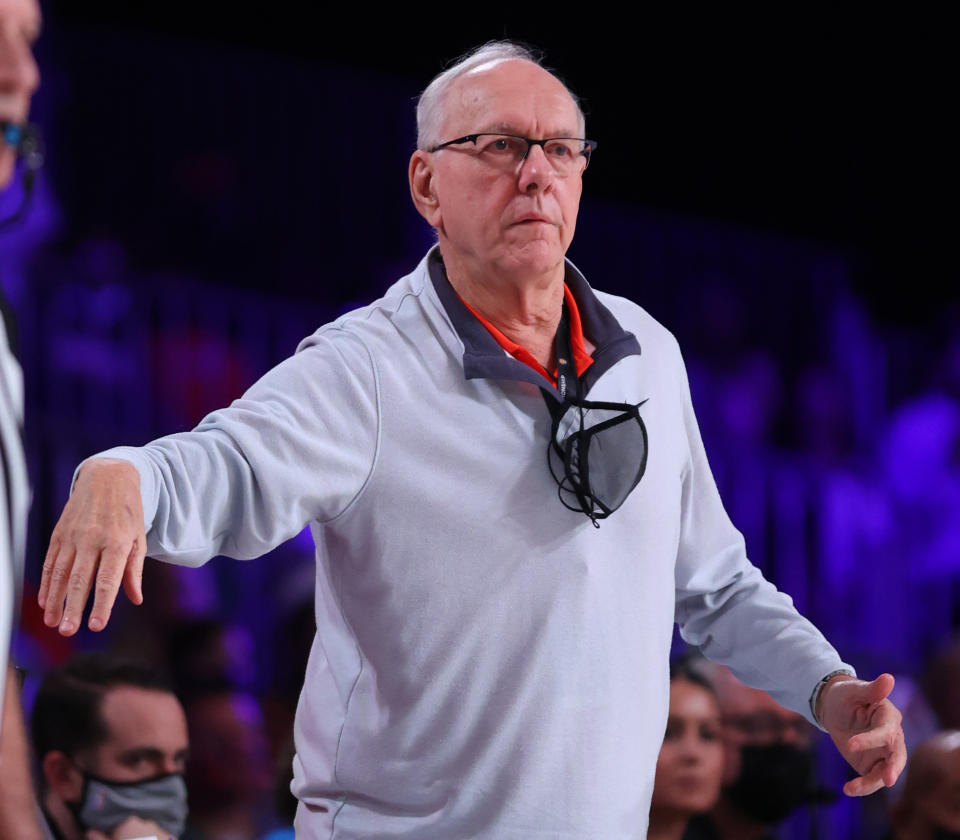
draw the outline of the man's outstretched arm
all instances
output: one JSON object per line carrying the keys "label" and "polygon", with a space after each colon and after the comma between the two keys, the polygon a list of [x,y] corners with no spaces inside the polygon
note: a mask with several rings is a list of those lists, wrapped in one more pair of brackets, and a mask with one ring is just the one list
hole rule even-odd
{"label": "man's outstretched arm", "polygon": [[269,372],[229,407],[209,414],[193,431],[166,436],[139,448],[117,447],[85,462],[78,471],[72,493],[55,528],[45,560],[38,599],[46,624],[69,636],[78,630],[85,603],[93,595],[90,630],[105,627],[121,583],[133,603],[142,603],[141,577],[145,554],[168,562],[197,566],[220,554],[243,560],[258,557],[300,531],[306,522],[334,520],[364,488],[375,464],[379,435],[378,393],[371,357],[362,342],[338,329],[325,329],[306,341],[299,352]]}
{"label": "man's outstretched arm", "polygon": [[816,704],[816,716],[843,756],[860,775],[845,784],[843,790],[849,796],[868,795],[885,786],[893,786],[904,767],[907,758],[900,713],[888,698],[895,682],[891,674],[882,674],[870,683],[845,675],[834,676],[821,688]]}

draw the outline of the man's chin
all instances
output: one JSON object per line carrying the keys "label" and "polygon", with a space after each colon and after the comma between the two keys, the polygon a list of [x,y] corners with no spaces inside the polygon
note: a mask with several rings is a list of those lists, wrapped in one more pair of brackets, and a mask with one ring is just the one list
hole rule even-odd
{"label": "man's chin", "polygon": [[514,270],[525,274],[534,275],[546,274],[556,270],[564,264],[564,251],[555,243],[550,243],[542,241],[533,241],[511,249],[504,262]]}

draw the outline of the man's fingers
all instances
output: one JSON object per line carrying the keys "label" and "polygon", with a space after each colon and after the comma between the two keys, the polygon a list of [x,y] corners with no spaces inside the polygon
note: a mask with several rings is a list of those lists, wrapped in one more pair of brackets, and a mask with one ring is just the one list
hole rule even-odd
{"label": "man's fingers", "polygon": [[59,634],[66,636],[73,635],[79,628],[83,611],[88,599],[92,587],[100,553],[98,550],[89,548],[78,548],[66,583],[66,598],[62,617],[59,623]]}
{"label": "man's fingers", "polygon": [[144,526],[139,489],[139,474],[128,462],[94,458],[83,464],[78,472],[72,493],[54,530],[44,563],[38,600],[44,612],[44,621],[47,626],[58,626],[62,635],[72,635],[79,627],[83,612],[92,588],[94,593],[89,625],[92,630],[101,630],[107,623],[122,582],[135,604],[142,601],[141,576],[145,546]]}
{"label": "man's fingers", "polygon": [[878,779],[869,781],[864,777],[860,777],[846,783],[843,788],[843,792],[848,796],[853,797],[858,797],[867,796],[875,792],[884,786],[882,780]]}
{"label": "man's fingers", "polygon": [[60,540],[55,532],[51,538],[44,560],[40,585],[38,593],[38,604],[41,609],[45,609],[50,585],[51,575],[60,547]]}
{"label": "man's fingers", "polygon": [[842,789],[846,795],[856,797],[870,795],[885,786],[883,778],[884,772],[887,768],[886,761],[878,759],[869,772],[846,783]]}
{"label": "man's fingers", "polygon": [[848,748],[854,752],[863,752],[871,749],[880,748],[893,749],[899,730],[898,722],[890,721],[851,737],[848,742]]}
{"label": "man's fingers", "polygon": [[[906,765],[907,757],[905,743],[902,731],[898,727],[896,735],[891,746],[881,752],[882,757],[877,759],[864,775],[847,783],[844,787],[844,792],[852,796],[861,796],[870,794],[882,787],[888,787],[893,786]],[[858,738],[864,738],[861,734]]]}
{"label": "man's fingers", "polygon": [[142,587],[142,576],[146,547],[145,535],[141,534],[134,542],[127,559],[123,580],[124,589],[130,601],[135,604],[141,604],[143,600]]}
{"label": "man's fingers", "polygon": [[88,624],[91,630],[98,631],[105,627],[109,619],[115,599],[125,575],[125,568],[129,553],[126,548],[110,547],[101,552],[94,593],[94,600]]}
{"label": "man's fingers", "polygon": [[864,687],[867,693],[866,701],[873,703],[879,703],[886,699],[894,687],[895,681],[893,676],[888,673],[883,673]]}
{"label": "man's fingers", "polygon": [[63,613],[63,608],[67,586],[74,560],[74,551],[66,549],[61,545],[48,570],[48,579],[44,610],[44,623],[49,627],[54,627],[59,624]]}
{"label": "man's fingers", "polygon": [[907,754],[904,737],[901,730],[895,742],[892,757],[888,762],[883,774],[883,780],[885,785],[889,787],[893,786],[906,765],[907,759]]}

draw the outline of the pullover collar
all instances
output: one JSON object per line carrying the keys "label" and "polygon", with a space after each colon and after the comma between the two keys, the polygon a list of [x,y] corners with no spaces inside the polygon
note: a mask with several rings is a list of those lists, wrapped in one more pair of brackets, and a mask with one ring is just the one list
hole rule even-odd
{"label": "pullover collar", "polygon": [[[540,373],[507,353],[502,346],[459,296],[447,277],[439,249],[435,247],[428,256],[427,263],[431,281],[442,305],[464,347],[463,364],[466,379],[504,379],[527,382],[536,385],[559,400],[560,395],[555,386]],[[582,332],[595,346],[593,361],[580,377],[585,393],[608,370],[621,359],[631,355],[640,355],[641,349],[635,336],[621,327],[611,312],[598,300],[584,277],[570,261],[566,260],[565,283],[575,301],[582,325]]]}

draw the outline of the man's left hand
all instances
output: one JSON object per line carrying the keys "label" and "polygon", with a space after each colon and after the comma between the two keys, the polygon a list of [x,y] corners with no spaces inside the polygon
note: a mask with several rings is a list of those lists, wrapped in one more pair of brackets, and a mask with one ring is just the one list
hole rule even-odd
{"label": "man's left hand", "polygon": [[891,674],[882,674],[870,683],[843,675],[834,676],[821,690],[816,705],[817,716],[843,756],[860,775],[844,785],[843,792],[849,796],[863,796],[895,783],[906,763],[906,751],[900,712],[888,698],[895,682]]}

